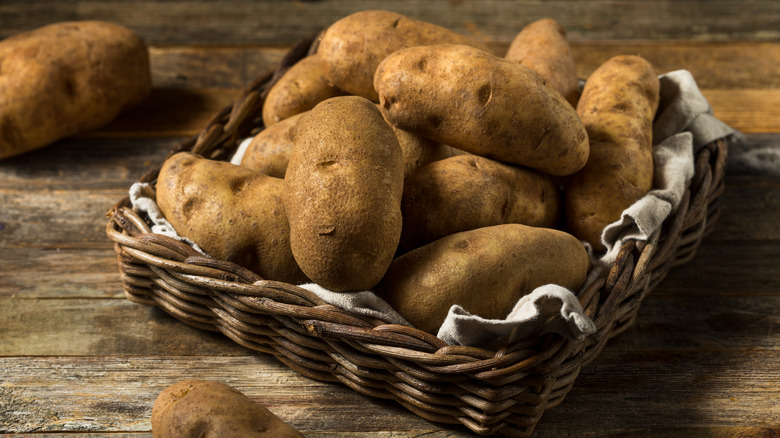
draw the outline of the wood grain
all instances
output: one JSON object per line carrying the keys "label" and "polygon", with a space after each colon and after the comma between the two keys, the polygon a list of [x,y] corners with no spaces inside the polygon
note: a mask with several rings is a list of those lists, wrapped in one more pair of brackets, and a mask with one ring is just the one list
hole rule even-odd
{"label": "wood grain", "polygon": [[528,0],[508,1],[494,0],[428,0],[422,3],[399,0],[337,1],[319,1],[315,2],[234,0],[213,2],[207,0],[167,2],[120,0],[79,2],[7,0],[0,4],[0,37],[37,27],[53,21],[85,19],[99,19],[117,22],[133,29],[151,44],[189,44],[194,45],[255,44],[259,41],[280,45],[290,44],[348,14],[362,9],[386,9],[451,28],[459,32],[478,35],[490,40],[509,42],[527,23],[542,18],[554,18],[564,26],[573,40],[631,40],[635,39],[666,40],[770,40],[780,38],[780,6],[773,0],[761,0],[749,2],[690,0],[640,2],[636,1],[592,0],[587,1],[561,0],[542,2]]}

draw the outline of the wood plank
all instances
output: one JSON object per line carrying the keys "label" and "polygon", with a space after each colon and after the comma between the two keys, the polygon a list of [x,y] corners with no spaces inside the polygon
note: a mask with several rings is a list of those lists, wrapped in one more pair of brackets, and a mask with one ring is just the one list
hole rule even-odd
{"label": "wood plank", "polygon": [[705,238],[713,241],[730,240],[770,240],[777,241],[780,237],[780,227],[777,226],[780,213],[780,181],[769,178],[749,178],[733,177],[726,175],[726,188],[720,199],[721,207],[721,214],[716,223],[712,233]]}
{"label": "wood plank", "polygon": [[586,78],[599,66],[613,56],[629,54],[642,56],[653,64],[655,71],[660,74],[682,69],[689,70],[701,89],[734,90],[747,89],[778,88],[780,84],[777,79],[780,75],[780,42],[746,42],[732,41],[716,43],[690,40],[686,41],[598,41],[577,41],[571,43],[579,77]]}
{"label": "wood plank", "polygon": [[[525,25],[539,18],[554,18],[564,25],[573,40],[692,39],[710,41],[754,40],[778,39],[780,24],[780,7],[774,0],[764,0],[747,2],[687,0],[654,2],[596,0],[587,2],[564,0],[542,2],[527,0],[508,2],[500,0],[432,0],[421,2],[394,0],[296,2],[236,0],[216,2],[204,1],[161,2],[128,0],[63,2],[52,0],[47,1],[7,0],[0,4],[0,38],[56,21],[82,19],[99,19],[117,22],[133,29],[151,44],[255,44],[259,42],[270,44],[290,44],[348,14],[362,9],[386,9],[451,28],[459,32],[477,35],[491,40],[508,41]],[[696,17],[695,25],[691,25],[691,17]]]}
{"label": "wood plank", "polygon": [[253,352],[229,340],[222,334],[191,328],[155,307],[133,303],[123,298],[109,299],[64,298],[32,299],[0,297],[1,308],[0,329],[4,339],[0,346],[0,356],[68,356],[105,355],[117,356],[170,355],[188,356],[197,355],[233,356],[251,356]]}
{"label": "wood plank", "polygon": [[190,89],[154,87],[148,99],[138,106],[119,116],[102,128],[89,133],[84,133],[79,137],[135,138],[168,136],[173,137],[186,137],[197,135],[217,113],[234,102],[240,95],[241,89],[228,88]]}
{"label": "wood plank", "polygon": [[[7,377],[0,389],[12,404],[12,416],[1,419],[0,430],[13,433],[36,431],[148,431],[150,412],[157,394],[165,387],[184,378],[220,380],[235,387],[301,431],[328,431],[334,434],[348,431],[368,433],[393,430],[405,436],[424,430],[461,431],[452,427],[435,425],[405,411],[393,402],[368,398],[340,385],[317,382],[297,375],[283,366],[266,363],[262,356],[219,357],[199,356],[185,358],[160,356],[159,357],[2,357],[0,363]],[[599,358],[582,371],[573,389],[562,404],[546,412],[536,428],[541,433],[573,433],[584,430],[649,430],[668,428],[716,430],[721,427],[768,428],[779,424],[777,400],[780,369],[765,364],[780,364],[780,351],[745,350],[740,354],[717,352],[612,352],[607,348]]]}
{"label": "wood plank", "polygon": [[743,132],[760,133],[780,133],[780,89],[709,90],[705,89],[701,91],[712,107],[714,115],[728,125]]}
{"label": "wood plank", "polygon": [[3,208],[0,212],[0,248],[111,248],[113,243],[105,236],[106,219],[105,214],[112,206],[126,195],[128,189],[74,189],[30,190],[0,189],[0,204]]}
{"label": "wood plank", "polygon": [[612,351],[608,345],[598,358],[582,370],[572,390],[561,405],[547,411],[537,426],[537,430],[566,431],[573,433],[579,430],[600,427],[611,430],[636,427],[671,428],[736,426],[763,428],[777,428],[780,423],[780,405],[776,402],[780,397],[780,350],[747,349],[738,354],[714,351],[660,352],[653,351],[639,352]]}
{"label": "wood plank", "polygon": [[712,296],[725,297],[751,296],[756,297],[776,297],[780,291],[780,242],[756,240],[744,241],[715,241],[711,234],[702,242],[693,259],[681,266],[674,267],[653,293],[653,296],[662,296],[707,299]]}
{"label": "wood plank", "polygon": [[651,295],[644,300],[640,307],[635,324],[624,333],[610,341],[610,351],[643,352],[737,350],[741,349],[780,350],[780,339],[776,334],[780,332],[780,296],[775,288],[776,296],[754,296],[747,290],[744,296],[727,297],[715,296],[680,297],[669,295]]}
{"label": "wood plank", "polygon": [[113,248],[97,249],[74,249],[70,248],[60,249],[36,248],[0,248],[0,258],[3,262],[3,273],[0,277],[0,297],[25,298],[124,298],[123,288],[117,265],[117,257]]}
{"label": "wood plank", "polygon": [[158,87],[169,88],[242,89],[258,77],[277,67],[289,49],[288,47],[279,47],[234,45],[236,46],[205,47],[201,46],[157,46],[149,48],[150,64],[152,75],[152,83]]}
{"label": "wood plank", "polygon": [[184,138],[179,137],[145,138],[70,138],[59,141],[46,147],[0,161],[0,189],[19,190],[19,196],[32,196],[35,190],[107,190],[126,190],[145,173],[160,166],[170,151],[177,147]]}

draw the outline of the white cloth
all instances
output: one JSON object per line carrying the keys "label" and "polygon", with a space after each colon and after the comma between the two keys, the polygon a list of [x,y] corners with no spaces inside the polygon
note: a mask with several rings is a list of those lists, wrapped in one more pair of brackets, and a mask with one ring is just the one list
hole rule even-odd
{"label": "white cloth", "polygon": [[[701,146],[719,138],[727,137],[736,143],[742,140],[741,135],[714,117],[711,108],[688,71],[682,70],[660,76],[661,86],[661,100],[654,128],[654,158],[655,162],[654,189],[624,212],[620,220],[605,228],[602,239],[608,251],[602,256],[591,254],[594,265],[586,285],[603,275],[613,262],[618,250],[627,239],[647,240],[679,205],[687,183],[693,175],[694,152]],[[595,325],[583,312],[575,293],[557,285],[544,285],[519,300],[515,307],[505,319],[489,320],[470,314],[460,306],[454,304],[437,335],[447,343],[456,345],[489,346],[501,342],[532,342],[541,334],[555,332],[568,339],[579,340],[596,331]],[[343,309],[376,317],[392,323],[408,324],[394,309],[370,291],[347,293],[332,292],[314,284],[303,285],[327,302]],[[134,209],[145,211],[156,224],[152,229],[165,235],[176,234],[153,203],[153,190],[149,187],[134,187],[131,192]],[[245,139],[232,161],[239,161],[250,139]]]}
{"label": "white cloth", "polygon": [[151,229],[153,233],[167,236],[185,243],[193,247],[197,251],[205,255],[207,254],[195,243],[179,235],[169,221],[167,221],[156,203],[156,192],[152,186],[148,183],[137,182],[132,185],[129,191],[129,199],[135,211],[146,214],[152,224]]}
{"label": "white cloth", "polygon": [[537,287],[532,293],[521,298],[504,320],[489,320],[470,314],[459,305],[453,305],[438,332],[437,336],[450,344],[480,346],[486,347],[499,346],[508,342],[520,342],[537,339],[545,333],[554,332],[562,335],[566,338],[580,340],[596,330],[595,323],[585,315],[577,297],[566,288],[552,284]]}
{"label": "white cloth", "polygon": [[312,292],[329,304],[333,305],[342,309],[348,309],[354,313],[360,314],[380,319],[390,323],[404,325],[411,325],[386,302],[378,297],[371,291],[345,292],[336,292],[328,290],[314,283],[308,283],[299,286]]}

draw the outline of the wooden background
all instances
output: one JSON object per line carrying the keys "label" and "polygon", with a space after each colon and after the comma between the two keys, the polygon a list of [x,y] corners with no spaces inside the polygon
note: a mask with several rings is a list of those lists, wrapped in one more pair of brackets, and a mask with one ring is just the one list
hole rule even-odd
{"label": "wooden background", "polygon": [[[232,101],[250,80],[276,65],[291,44],[351,12],[372,8],[389,9],[485,38],[500,52],[524,25],[542,17],[554,18],[566,28],[583,78],[614,54],[642,54],[662,72],[685,68],[693,73],[718,118],[747,134],[747,153],[780,153],[780,1],[501,1],[497,0],[405,1],[143,1],[1,0],[0,5],[0,38],[56,21],[98,19],[124,24],[139,33],[149,46],[155,90],[147,102],[103,128],[0,163],[0,432],[10,437],[103,436],[140,438],[151,436],[149,418],[155,397],[163,388],[183,378],[216,379],[231,384],[310,437],[461,437],[469,433],[425,421],[390,402],[369,399],[346,388],[302,378],[266,355],[252,353],[219,335],[192,330],[157,310],[125,301],[113,250],[105,234],[105,212],[124,195],[131,183],[160,163],[170,149],[201,129],[211,115]],[[735,152],[727,174],[722,217],[691,263],[675,269],[641,307],[636,325],[609,344],[596,361],[584,369],[564,403],[546,413],[536,428],[535,436],[779,436],[780,425],[780,176],[748,167]]]}

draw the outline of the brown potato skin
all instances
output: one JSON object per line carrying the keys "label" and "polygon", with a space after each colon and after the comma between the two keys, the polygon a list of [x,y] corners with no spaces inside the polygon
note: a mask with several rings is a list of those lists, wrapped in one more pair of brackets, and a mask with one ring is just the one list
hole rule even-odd
{"label": "brown potato skin", "polygon": [[542,19],[533,22],[528,25],[514,38],[505,55],[505,59],[518,62],[530,68],[540,74],[550,86],[562,94],[572,106],[576,106],[579,96],[577,71],[574,57],[566,35],[565,29],[553,19]]}
{"label": "brown potato skin", "polygon": [[465,151],[500,161],[534,168],[550,175],[561,176],[572,174],[584,166],[588,155],[588,140],[586,132],[574,109],[558,92],[547,86],[541,76],[527,67],[469,46],[445,44],[402,49],[385,58],[377,69],[374,82],[384,114],[393,125]]}
{"label": "brown potato skin", "polygon": [[206,159],[188,152],[179,152],[165,161],[158,177],[157,188],[157,202],[163,214],[180,235],[193,241],[212,257],[241,265],[253,271],[265,279],[281,281],[296,284],[308,281],[296,263],[289,244],[289,227],[282,201],[284,181],[234,164]]}
{"label": "brown potato skin", "polygon": [[422,168],[406,181],[402,201],[403,226],[401,244],[405,249],[414,249],[450,234],[499,224],[514,223],[550,228],[557,226],[562,213],[561,198],[558,187],[551,177],[536,170],[503,164],[478,155],[460,155],[432,163]]}
{"label": "brown potato skin", "polygon": [[378,103],[378,96],[373,85],[373,79],[376,68],[385,57],[401,48],[442,43],[451,43],[471,45],[488,50],[484,44],[473,38],[434,24],[418,20],[393,12],[381,10],[368,10],[354,13],[335,22],[325,31],[320,40],[317,52],[320,56],[325,74],[335,86],[351,94],[364,97]]}
{"label": "brown potato skin", "polygon": [[582,242],[562,231],[515,224],[504,224],[452,234],[400,256],[393,261],[384,278],[375,289],[376,294],[385,300],[416,328],[435,335],[453,304],[458,304],[471,313],[488,319],[504,319],[518,300],[540,286],[553,283],[567,288],[575,292],[584,284],[591,263]]}
{"label": "brown potato skin", "polygon": [[262,116],[264,124],[268,127],[292,116],[312,109],[316,104],[326,99],[344,94],[344,92],[333,86],[324,74],[319,55],[313,54],[302,59],[289,68],[270,89],[263,105]]}
{"label": "brown potato skin", "polygon": [[402,194],[404,165],[399,144],[393,131],[374,104],[360,96],[345,96],[329,99],[319,104],[297,122],[295,133],[295,145],[286,173],[284,203],[290,222],[292,251],[298,263],[309,278],[320,286],[335,291],[369,290],[379,281],[390,263],[398,245],[402,226],[400,204]]}
{"label": "brown potato skin", "polygon": [[404,180],[409,177],[419,169],[430,163],[450,157],[456,153],[455,149],[448,146],[410,132],[401,129],[390,124],[393,130],[399,143],[405,165],[404,172]]}
{"label": "brown potato skin", "polygon": [[146,45],[134,32],[118,25],[97,21],[76,21],[56,23],[10,37],[0,42],[0,159],[43,147],[65,137],[92,130],[107,124],[122,112],[139,104],[147,98],[151,90],[151,77]]}
{"label": "brown potato skin", "polygon": [[577,110],[587,129],[591,144],[591,153],[587,164],[583,169],[566,180],[564,187],[564,207],[568,230],[581,239],[588,242],[597,250],[605,249],[601,241],[602,230],[609,224],[619,219],[623,211],[647,193],[653,186],[652,123],[658,106],[660,85],[659,80],[650,63],[640,57],[631,55],[620,55],[612,58],[603,64],[587,79]]}
{"label": "brown potato skin", "polygon": [[293,138],[295,126],[298,120],[305,112],[296,114],[266,128],[255,135],[248,146],[240,164],[245,167],[279,178],[284,178],[294,144]]}
{"label": "brown potato skin", "polygon": [[187,379],[173,384],[163,390],[157,397],[153,406],[151,420],[153,438],[303,438],[304,435],[283,421],[264,406],[257,403],[233,387],[221,382],[205,380]]}

